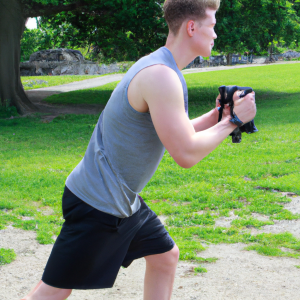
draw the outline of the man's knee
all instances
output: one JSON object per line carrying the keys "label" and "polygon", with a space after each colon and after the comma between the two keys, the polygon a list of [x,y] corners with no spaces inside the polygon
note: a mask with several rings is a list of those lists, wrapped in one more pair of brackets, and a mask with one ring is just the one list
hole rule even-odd
{"label": "man's knee", "polygon": [[179,258],[179,249],[177,245],[175,243],[175,245],[172,250],[168,252],[168,263],[172,264],[170,265],[174,265],[176,266],[178,262]]}
{"label": "man's knee", "polygon": [[72,289],[63,289],[55,288],[44,283],[45,282],[40,281],[38,285],[24,298],[20,299],[23,300],[36,300],[40,299],[59,300],[64,300],[68,298],[71,294],[72,293]]}
{"label": "man's knee", "polygon": [[152,255],[145,257],[148,266],[158,269],[171,269],[176,268],[177,262],[178,264],[179,254],[179,250],[177,246],[178,245],[175,245],[172,250],[162,254]]}

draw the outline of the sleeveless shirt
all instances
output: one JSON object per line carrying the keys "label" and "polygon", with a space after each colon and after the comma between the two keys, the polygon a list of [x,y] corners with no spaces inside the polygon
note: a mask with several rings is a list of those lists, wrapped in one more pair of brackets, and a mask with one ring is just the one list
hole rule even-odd
{"label": "sleeveless shirt", "polygon": [[135,213],[140,207],[140,202],[138,195],[150,180],[157,168],[163,156],[165,149],[155,130],[150,113],[142,113],[135,110],[129,103],[127,93],[129,85],[133,78],[143,69],[150,66],[160,64],[168,66],[176,72],[182,84],[184,94],[185,110],[188,114],[188,94],[185,80],[176,63],[171,53],[165,46],[142,58],[132,66],[113,92],[96,125],[84,157],[68,177],[65,185],[79,198],[96,209],[120,218],[128,217]]}

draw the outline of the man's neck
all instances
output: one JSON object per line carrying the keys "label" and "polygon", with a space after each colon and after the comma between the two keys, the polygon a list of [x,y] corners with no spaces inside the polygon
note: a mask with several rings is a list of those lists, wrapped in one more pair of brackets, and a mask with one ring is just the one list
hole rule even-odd
{"label": "man's neck", "polygon": [[167,39],[165,47],[169,49],[173,56],[178,68],[181,70],[185,67],[191,62],[195,59],[195,53],[194,55],[189,47],[189,45],[188,41],[184,41],[180,36],[175,36],[171,34],[170,33]]}

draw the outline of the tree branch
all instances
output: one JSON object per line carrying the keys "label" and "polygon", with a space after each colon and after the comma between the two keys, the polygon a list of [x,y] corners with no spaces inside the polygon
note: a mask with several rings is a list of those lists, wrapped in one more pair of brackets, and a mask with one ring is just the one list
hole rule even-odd
{"label": "tree branch", "polygon": [[39,3],[36,3],[32,4],[32,0],[30,4],[26,1],[23,0],[23,14],[24,18],[33,17],[56,14],[60,12],[67,11],[73,11],[78,9],[88,4],[82,0],[77,1],[71,4],[65,5],[62,4],[58,5],[43,5]]}

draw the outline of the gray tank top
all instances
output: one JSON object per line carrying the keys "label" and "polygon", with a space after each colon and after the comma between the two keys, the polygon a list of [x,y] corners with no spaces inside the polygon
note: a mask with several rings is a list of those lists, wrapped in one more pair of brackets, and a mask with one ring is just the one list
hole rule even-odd
{"label": "gray tank top", "polygon": [[120,83],[116,87],[98,121],[93,133],[84,157],[68,177],[66,183],[67,187],[78,197],[86,203],[103,212],[122,218],[132,216],[140,207],[139,194],[154,174],[163,156],[165,149],[156,132],[149,113],[141,113],[137,111],[129,104],[127,94],[128,87],[132,79],[143,69],[152,65],[161,64],[168,66],[178,74],[183,87],[186,114],[188,110],[188,96],[186,82],[171,53],[165,46],[142,58],[132,66]]}

